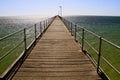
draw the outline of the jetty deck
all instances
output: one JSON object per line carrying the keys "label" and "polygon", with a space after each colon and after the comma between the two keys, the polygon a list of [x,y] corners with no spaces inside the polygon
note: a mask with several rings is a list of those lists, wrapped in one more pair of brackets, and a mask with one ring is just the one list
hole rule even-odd
{"label": "jetty deck", "polygon": [[74,38],[67,29],[66,27],[59,17],[56,17],[52,23],[35,46],[28,56],[19,69],[14,76],[12,80],[101,80],[101,79],[98,74],[97,75],[96,69],[90,60],[82,51],[80,47],[79,43],[76,42]]}

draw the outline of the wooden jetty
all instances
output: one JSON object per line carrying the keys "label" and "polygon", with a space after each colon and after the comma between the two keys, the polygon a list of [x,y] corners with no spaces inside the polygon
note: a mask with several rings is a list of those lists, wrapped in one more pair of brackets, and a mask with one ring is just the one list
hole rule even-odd
{"label": "wooden jetty", "polygon": [[101,80],[101,79],[97,73],[96,69],[90,60],[82,51],[79,44],[75,41],[73,36],[71,36],[71,35],[64,24],[58,16],[57,16],[49,27],[38,42],[37,43],[26,59],[21,66],[14,76],[12,80]]}

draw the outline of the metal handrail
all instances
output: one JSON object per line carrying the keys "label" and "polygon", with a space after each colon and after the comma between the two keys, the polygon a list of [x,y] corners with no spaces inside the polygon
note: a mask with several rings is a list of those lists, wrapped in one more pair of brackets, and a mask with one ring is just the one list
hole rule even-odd
{"label": "metal handrail", "polygon": [[101,56],[108,65],[113,69],[120,75],[120,71],[118,70],[109,62],[102,56]]}
{"label": "metal handrail", "polygon": [[102,39],[112,46],[116,47],[116,48],[120,49],[120,46],[117,45],[111,42],[104,38],[102,38]]}
{"label": "metal handrail", "polygon": [[100,38],[100,36],[89,30],[84,28],[84,30],[92,34],[98,38]]}
{"label": "metal handrail", "polygon": [[22,40],[20,43],[13,48],[11,49],[5,54],[1,57],[0,58],[0,63],[2,59],[8,55],[10,54],[8,53],[10,53],[14,50],[20,45],[24,42]]}
{"label": "metal handrail", "polygon": [[2,40],[11,36],[22,31],[24,29],[20,29],[20,30],[10,34],[2,38],[0,38],[0,41],[2,41]]}
{"label": "metal handrail", "polygon": [[98,54],[99,52],[86,40],[84,40],[92,49],[92,51],[93,49],[98,56]]}
{"label": "metal handrail", "polygon": [[[106,59],[101,55],[101,56],[108,65],[115,71],[120,75],[120,71],[119,71]],[[105,41],[112,46],[117,48],[120,49],[120,46],[118,46],[115,44],[103,38],[100,38],[104,41]],[[96,37],[100,37],[99,36],[95,35],[96,34],[86,29],[88,32],[96,36]],[[90,46],[95,52],[97,51],[93,49],[94,48]],[[87,44],[88,44],[88,43],[87,42]]]}
{"label": "metal handrail", "polygon": [[[22,44],[24,44],[23,51],[21,51],[25,53],[22,55],[27,55],[25,54],[28,49],[35,43],[38,37],[42,35],[42,34],[52,22],[54,18],[55,17],[50,17],[52,18],[48,18],[48,20],[40,21],[42,22],[37,23],[33,26],[29,27],[31,26],[22,29],[13,33],[6,36],[2,38],[0,38],[0,42],[6,39],[7,38],[8,38],[15,35],[20,32],[23,31],[22,34],[24,35],[21,35],[23,39],[24,40],[20,40],[18,44],[17,42],[17,46],[16,44],[12,49],[8,50],[5,54],[4,52],[4,55],[1,55],[0,60],[0,62],[13,51],[17,48]],[[29,28],[33,28],[32,34],[35,34],[32,36],[27,37],[28,34],[26,32],[27,29],[31,29]],[[27,40],[30,38],[34,38],[35,39],[29,42],[31,43],[27,43]],[[0,75],[0,79],[6,78],[5,77]],[[39,27],[40,30],[36,30],[38,29],[36,28]],[[8,74],[6,73],[6,71],[4,75]],[[18,62],[20,61],[22,60],[18,60]],[[37,27],[36,24],[38,24],[38,25]],[[21,62],[20,63],[21,65]]]}
{"label": "metal handrail", "polygon": [[[80,37],[82,41],[82,42],[81,46],[82,44],[81,48],[82,46],[82,51],[84,51],[84,43],[88,43],[87,44],[94,52],[95,50],[95,52],[98,56],[98,63],[97,61],[93,62],[93,63],[97,64],[95,66],[97,67],[97,71],[98,73],[99,69],[102,69],[100,66],[100,61],[101,63],[100,59],[103,58],[103,59],[115,72],[120,75],[120,71],[115,68],[107,59],[102,56],[101,50],[102,46],[100,45],[102,45],[102,41],[104,41],[111,45],[112,46],[118,49],[120,49],[120,46],[117,45],[105,39],[91,31],[83,27],[79,27],[81,30],[82,28],[82,35],[77,35],[82,37]],[[85,31],[91,34],[99,39],[99,48],[98,46],[99,50],[96,50],[87,40],[86,41],[84,37],[86,37],[84,35]],[[65,19],[61,17],[62,20],[66,26],[69,30],[71,30],[73,30],[69,28],[74,28],[69,25],[70,24],[74,24],[78,26],[80,25],[73,23],[72,22]],[[76,30],[78,31],[75,31],[75,35],[76,34],[80,31]],[[88,54],[89,55],[91,55],[88,57],[92,58],[90,56],[92,55]],[[106,77],[108,76],[106,75],[105,75]],[[69,31],[71,32],[73,31]],[[100,70],[102,71],[104,70]],[[72,34],[73,33],[71,33],[71,34]],[[76,40],[76,37],[75,38]],[[88,53],[89,53],[89,52],[88,51]],[[94,61],[94,60],[93,59],[93,61]],[[107,77],[107,79],[108,79],[108,78]]]}

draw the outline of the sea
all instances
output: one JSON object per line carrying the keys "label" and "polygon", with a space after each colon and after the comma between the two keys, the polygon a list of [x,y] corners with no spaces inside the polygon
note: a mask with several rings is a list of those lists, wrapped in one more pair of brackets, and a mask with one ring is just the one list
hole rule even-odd
{"label": "sea", "polygon": [[65,17],[65,18],[70,21],[75,23],[76,24],[80,25],[80,27],[83,27],[93,32],[102,37],[115,44],[119,46],[120,46],[120,16],[69,16]]}
{"label": "sea", "polygon": [[5,15],[5,17],[1,16],[0,19],[0,38],[1,38],[15,32],[21,29],[30,27],[34,26],[35,23],[39,23],[41,21],[46,19],[48,17],[34,16],[10,16],[6,17]]}
{"label": "sea", "polygon": [[[68,19],[70,21],[74,22],[76,24],[80,25],[80,26],[85,28],[99,35],[115,44],[119,46],[120,46],[120,16],[65,16],[64,18]],[[16,31],[21,29],[24,28],[33,26],[34,24],[41,21],[45,19],[45,18],[37,16],[38,17],[29,16],[31,17],[21,16],[23,17],[19,16],[11,16],[5,17],[1,16],[0,19],[0,38],[1,38]]]}

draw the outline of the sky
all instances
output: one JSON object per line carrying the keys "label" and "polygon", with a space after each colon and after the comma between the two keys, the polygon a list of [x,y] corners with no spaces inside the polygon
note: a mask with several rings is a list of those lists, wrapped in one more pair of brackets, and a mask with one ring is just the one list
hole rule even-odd
{"label": "sky", "polygon": [[0,16],[54,16],[59,14],[60,12],[60,7],[58,6],[62,6],[62,12],[63,16],[74,15],[93,15],[110,16],[120,16],[120,0],[0,0]]}

